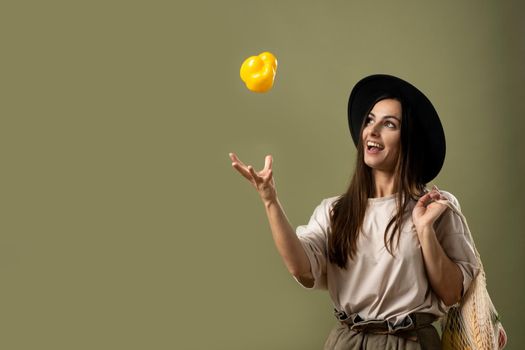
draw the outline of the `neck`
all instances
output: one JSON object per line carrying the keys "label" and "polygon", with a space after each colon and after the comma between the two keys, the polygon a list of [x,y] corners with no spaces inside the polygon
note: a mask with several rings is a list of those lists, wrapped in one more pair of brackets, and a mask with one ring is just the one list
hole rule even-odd
{"label": "neck", "polygon": [[394,182],[394,173],[390,172],[385,172],[381,170],[372,169],[372,174],[374,179],[375,189],[374,198],[387,196],[391,195],[395,193]]}

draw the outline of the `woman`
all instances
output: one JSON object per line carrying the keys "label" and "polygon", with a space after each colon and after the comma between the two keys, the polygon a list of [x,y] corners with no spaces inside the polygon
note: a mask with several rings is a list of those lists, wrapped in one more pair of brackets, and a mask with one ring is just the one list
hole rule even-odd
{"label": "woman", "polygon": [[431,103],[417,88],[402,79],[388,75],[378,74],[366,77],[355,85],[349,98],[348,119],[352,138],[358,149],[355,170],[348,188],[344,194],[322,200],[315,210],[308,224],[300,226],[294,232],[277,197],[272,171],[272,156],[266,156],[264,169],[258,172],[241,162],[235,154],[231,153],[232,166],[256,188],[265,206],[275,244],[289,271],[300,284],[308,289],[328,289],[339,321],[329,335],[325,343],[324,349],[441,349],[440,338],[432,323],[441,316],[465,294],[479,269],[472,243],[468,238],[460,218],[436,200],[448,200],[460,207],[455,196],[434,186],[430,192],[425,185],[439,173],[445,158],[445,138],[438,115]]}

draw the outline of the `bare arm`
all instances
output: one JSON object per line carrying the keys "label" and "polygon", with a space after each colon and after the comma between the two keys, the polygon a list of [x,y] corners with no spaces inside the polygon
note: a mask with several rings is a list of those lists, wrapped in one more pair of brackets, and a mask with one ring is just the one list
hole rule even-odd
{"label": "bare arm", "polygon": [[233,153],[228,154],[232,161],[232,166],[256,188],[264,205],[275,244],[289,272],[306,285],[313,285],[314,279],[311,270],[310,263],[302,245],[294,230],[290,224],[277,197],[273,176],[272,163],[272,158],[269,154],[265,159],[265,167],[257,173],[252,166],[247,166]]}
{"label": "bare arm", "polygon": [[297,278],[303,283],[308,286],[312,286],[314,281],[309,260],[299,239],[287,218],[280,202],[276,196],[275,200],[269,201],[264,203],[274,241],[278,251],[282,258],[289,272]]}
{"label": "bare arm", "polygon": [[413,220],[421,246],[425,267],[429,281],[433,290],[447,306],[453,305],[460,300],[463,283],[463,275],[458,265],[447,256],[436,236],[433,226],[436,219],[446,210],[447,206],[436,201],[447,198],[438,191],[436,186],[432,191],[422,196],[416,204],[412,213]]}
{"label": "bare arm", "polygon": [[446,254],[438,241],[433,227],[425,227],[418,231],[418,235],[422,250],[425,267],[431,286],[434,291],[443,301],[448,306],[452,305],[460,300],[463,283],[463,276],[461,271],[457,264],[450,259]]}

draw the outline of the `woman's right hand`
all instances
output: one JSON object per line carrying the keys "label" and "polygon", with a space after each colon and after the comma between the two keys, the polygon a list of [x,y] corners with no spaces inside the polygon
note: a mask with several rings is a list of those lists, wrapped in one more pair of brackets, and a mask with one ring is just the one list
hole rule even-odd
{"label": "woman's right hand", "polygon": [[246,166],[234,153],[228,153],[232,161],[232,166],[255,187],[264,203],[275,201],[277,196],[275,186],[275,182],[272,175],[273,174],[272,167],[272,156],[268,154],[265,158],[265,166],[260,172],[256,172],[251,165]]}

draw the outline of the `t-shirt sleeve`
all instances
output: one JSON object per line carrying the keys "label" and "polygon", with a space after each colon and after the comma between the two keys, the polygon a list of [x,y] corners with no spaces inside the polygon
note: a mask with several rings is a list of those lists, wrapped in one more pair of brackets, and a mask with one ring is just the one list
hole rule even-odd
{"label": "t-shirt sleeve", "polygon": [[302,286],[307,289],[327,289],[327,278],[326,274],[327,258],[327,246],[328,232],[330,224],[329,207],[327,198],[323,200],[315,209],[309,220],[308,225],[301,225],[296,228],[296,233],[302,245],[309,260],[314,281],[313,286],[307,286],[294,276],[294,279]]}
{"label": "t-shirt sleeve", "polygon": [[[448,207],[435,222],[435,230],[438,240],[448,257],[456,263],[462,272],[463,278],[462,298],[465,295],[473,279],[479,271],[480,267],[475,253],[474,242],[471,241],[467,229],[460,216],[454,212]],[[441,193],[461,211],[459,202],[455,196],[448,192],[441,190]]]}

